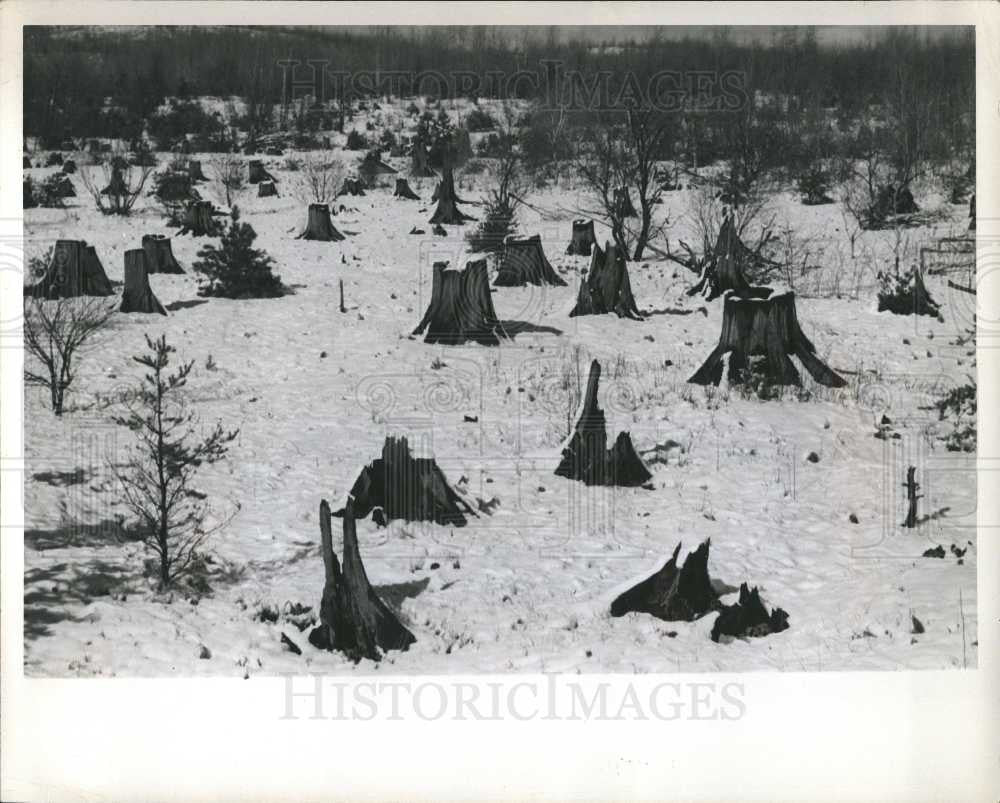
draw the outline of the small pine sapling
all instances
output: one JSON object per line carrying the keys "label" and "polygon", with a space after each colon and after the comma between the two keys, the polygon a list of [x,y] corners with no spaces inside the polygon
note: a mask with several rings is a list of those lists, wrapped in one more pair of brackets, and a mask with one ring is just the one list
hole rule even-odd
{"label": "small pine sapling", "polygon": [[219,247],[209,244],[198,252],[199,259],[192,267],[206,278],[199,292],[201,296],[219,297],[236,299],[280,297],[287,292],[279,277],[272,272],[273,259],[264,251],[253,247],[257,234],[249,224],[240,222],[238,207],[233,207],[231,225],[222,236]]}

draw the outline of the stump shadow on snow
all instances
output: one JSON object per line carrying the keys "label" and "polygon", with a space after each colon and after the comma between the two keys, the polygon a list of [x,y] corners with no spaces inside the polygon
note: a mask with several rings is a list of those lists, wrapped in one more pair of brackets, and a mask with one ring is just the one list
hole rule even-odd
{"label": "stump shadow on snow", "polygon": [[647,317],[651,317],[665,315],[684,316],[692,314],[698,310],[666,307],[662,309],[649,310],[644,313]]}
{"label": "stump shadow on snow", "polygon": [[61,548],[100,547],[119,545],[126,542],[138,540],[138,534],[123,528],[117,520],[106,519],[94,524],[79,524],[73,523],[50,529],[26,529],[24,533],[24,543],[25,547],[37,552]]}
{"label": "stump shadow on snow", "polygon": [[429,584],[430,578],[426,577],[422,579],[378,586],[373,586],[376,593],[386,604],[396,612],[400,612],[404,601],[409,598],[415,598],[425,591]]}
{"label": "stump shadow on snow", "polygon": [[86,562],[61,562],[50,566],[24,570],[24,640],[29,641],[52,635],[51,626],[64,621],[79,622],[86,618],[72,613],[72,608],[85,606],[97,599],[109,596],[113,591],[126,588],[129,580],[134,579],[137,575],[121,566],[97,558]]}
{"label": "stump shadow on snow", "polygon": [[179,301],[174,301],[164,307],[169,311],[175,311],[197,307],[209,303],[207,299],[193,299],[195,300]]}
{"label": "stump shadow on snow", "polygon": [[71,471],[46,471],[33,473],[30,479],[57,487],[65,487],[84,483],[89,478],[90,472],[78,467]]}
{"label": "stump shadow on snow", "polygon": [[557,335],[563,335],[563,330],[550,326],[536,324],[524,321],[504,320],[500,322],[501,327],[512,337],[521,334],[529,334],[540,333]]}

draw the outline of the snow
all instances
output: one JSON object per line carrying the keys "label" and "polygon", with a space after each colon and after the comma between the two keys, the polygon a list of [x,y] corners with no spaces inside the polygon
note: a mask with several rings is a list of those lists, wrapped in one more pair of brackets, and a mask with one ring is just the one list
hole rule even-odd
{"label": "snow", "polygon": [[[568,287],[498,289],[493,300],[501,320],[523,322],[514,341],[495,348],[429,346],[408,336],[428,303],[433,261],[464,265],[463,227],[449,227],[446,239],[430,235],[432,180],[408,179],[424,203],[394,200],[390,188],[337,200],[349,208],[332,219],[347,241],[329,244],[294,239],[305,225],[306,205],[289,190],[297,175],[284,169],[287,155],[263,160],[278,180],[279,197],[258,199],[251,187],[238,205],[294,294],[270,301],[200,300],[190,267],[205,239],[178,236],[145,198],[127,220],[100,216],[75,174],[76,197],[65,210],[26,210],[25,227],[29,255],[64,237],[94,244],[111,280],[122,280],[123,254],[149,233],[166,234],[187,276],[153,275],[149,281],[170,317],[123,315],[82,361],[65,417],[54,418],[41,391],[26,390],[25,670],[31,676],[244,676],[287,672],[366,673],[376,666],[314,649],[295,625],[294,603],[318,609],[323,583],[317,510],[321,499],[340,500],[389,434],[406,434],[416,454],[433,454],[453,486],[473,504],[500,501],[461,529],[419,522],[359,523],[360,548],[370,580],[418,639],[410,651],[386,655],[379,672],[408,673],[754,671],[934,669],[977,666],[975,455],[949,453],[928,431],[937,415],[926,406],[973,371],[972,345],[955,345],[966,306],[941,276],[928,276],[928,291],[943,304],[944,321],[876,313],[874,273],[891,263],[893,232],[861,233],[853,261],[838,206],[802,207],[790,194],[776,197],[773,211],[811,250],[817,270],[792,278],[800,323],[823,360],[849,380],[844,390],[807,386],[767,402],[685,382],[718,342],[723,304],[685,296],[696,276],[653,253],[628,267],[639,308],[654,313],[642,324],[609,316],[568,319],[588,258],[563,256],[574,218],[594,205],[572,184],[533,191],[521,216],[522,234],[541,234],[547,256]],[[124,515],[107,465],[129,443],[101,399],[139,379],[143,334],[166,335],[181,359],[196,361],[188,399],[208,426],[218,419],[241,430],[227,460],[202,470],[196,482],[225,526],[212,538],[211,593],[158,593],[144,573],[142,545],[115,537],[115,518]],[[633,614],[613,620],[607,610],[613,597],[659,568],[680,541],[681,558],[710,537],[709,571],[733,603],[741,581],[759,586],[765,603],[789,612],[789,630],[763,638],[717,645],[708,639],[715,614],[689,624]],[[654,490],[589,488],[553,475],[591,357],[602,361],[601,399],[610,437],[627,430],[653,473]],[[689,212],[695,191],[668,192],[657,214],[670,216],[670,239],[695,242]],[[948,206],[945,221],[905,232],[905,264],[912,264],[921,242],[960,230],[966,209]],[[935,515],[910,532],[898,526],[906,515],[902,486],[906,465],[916,465],[924,494],[919,513]],[[962,562],[919,557],[937,543],[969,548]],[[485,189],[479,177],[459,177],[459,195],[479,199]],[[885,412],[901,438],[875,439],[875,424]],[[302,648],[299,656],[281,648],[281,632]],[[259,620],[264,606],[280,611],[277,623]],[[338,312],[338,281],[343,279],[347,313]],[[911,615],[926,632],[911,636]],[[84,482],[56,474],[78,470]]]}

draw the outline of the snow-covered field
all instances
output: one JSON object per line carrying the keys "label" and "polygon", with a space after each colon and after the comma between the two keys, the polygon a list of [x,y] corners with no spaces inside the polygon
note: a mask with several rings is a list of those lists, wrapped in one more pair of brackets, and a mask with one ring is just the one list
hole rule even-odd
{"label": "snow-covered field", "polygon": [[[271,301],[200,299],[190,266],[206,239],[177,235],[149,200],[127,219],[104,217],[94,209],[78,175],[68,208],[25,211],[27,255],[40,253],[57,238],[84,239],[95,247],[111,280],[122,280],[123,254],[151,232],[173,236],[173,251],[188,275],[150,277],[170,316],[122,315],[83,360],[66,415],[56,419],[39,390],[25,391],[25,669],[29,675],[177,676],[371,672],[376,666],[312,648],[296,605],[318,609],[323,583],[318,521],[320,499],[339,503],[363,466],[379,455],[386,433],[405,434],[421,454],[433,454],[458,493],[489,508],[462,529],[398,521],[383,529],[359,521],[360,548],[371,582],[418,638],[409,652],[388,654],[378,670],[398,673],[623,672],[960,668],[977,666],[975,454],[949,453],[931,433],[933,400],[974,372],[973,345],[955,340],[972,319],[967,300],[935,275],[926,280],[945,320],[876,313],[874,271],[890,264],[894,232],[862,233],[853,259],[838,206],[803,207],[792,194],[775,196],[772,210],[821,267],[796,284],[799,320],[823,359],[850,381],[842,391],[812,386],[767,402],[686,382],[718,341],[723,304],[685,296],[694,275],[655,254],[630,266],[632,289],[647,321],[568,317],[587,258],[563,256],[573,218],[594,204],[572,183],[533,191],[519,221],[523,234],[542,234],[546,254],[568,287],[497,290],[492,297],[501,320],[521,322],[515,340],[498,348],[430,346],[408,336],[426,308],[433,260],[462,261],[464,227],[449,227],[446,239],[430,235],[432,180],[409,179],[423,202],[394,200],[390,188],[347,199],[333,223],[349,237],[339,244],[297,240],[307,214],[282,157],[264,157],[279,182],[277,199],[245,193],[238,206],[294,294]],[[218,419],[241,430],[227,460],[204,469],[196,482],[228,525],[213,537],[211,592],[159,594],[144,573],[142,545],[115,538],[115,517],[123,515],[107,465],[128,442],[98,398],[139,380],[143,334],[165,334],[182,359],[196,361],[188,399],[208,425]],[[611,619],[609,601],[662,564],[680,541],[683,555],[711,537],[710,575],[729,589],[722,601],[732,603],[741,582],[759,586],[766,603],[788,611],[790,629],[764,638],[717,644],[708,639],[715,613],[693,623],[665,622],[641,614]],[[611,436],[626,429],[653,472],[655,489],[592,489],[553,475],[574,402],[569,394],[593,357],[605,368],[600,392]],[[946,207],[951,219],[905,232],[904,265],[914,263],[920,243],[964,228],[965,208]],[[689,212],[694,190],[664,195],[672,243],[693,238]],[[918,466],[922,514],[934,514],[914,530],[903,530],[905,466]],[[969,548],[962,561],[920,557],[937,543]],[[889,416],[900,439],[875,439],[875,421]],[[481,179],[459,178],[460,196],[481,198]],[[282,648],[282,632],[302,648],[299,656]],[[344,282],[347,313],[338,311],[339,280]],[[912,615],[926,630],[913,636]]]}

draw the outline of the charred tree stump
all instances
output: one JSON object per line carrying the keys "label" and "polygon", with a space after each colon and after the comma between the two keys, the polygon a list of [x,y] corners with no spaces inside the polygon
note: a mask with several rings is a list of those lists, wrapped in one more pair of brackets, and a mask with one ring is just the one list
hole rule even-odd
{"label": "charred tree stump", "polygon": [[87,245],[85,241],[65,240],[57,240],[53,250],[52,258],[43,277],[36,283],[25,288],[24,294],[35,298],[52,300],[82,296],[111,296],[114,291],[94,248]]}
{"label": "charred tree stump", "polygon": [[723,606],[713,626],[711,633],[711,640],[718,643],[723,637],[734,638],[742,638],[761,637],[788,629],[788,614],[780,608],[774,608],[769,615],[760,599],[757,587],[749,591],[747,583],[741,584],[738,603],[731,606]]}
{"label": "charred tree stump", "polygon": [[578,220],[574,220],[572,224],[572,230],[571,241],[566,250],[566,255],[590,256],[592,249],[596,244],[596,240],[593,221]]}
{"label": "charred tree stump", "polygon": [[346,195],[357,196],[365,196],[366,194],[363,182],[357,178],[346,178],[341,188],[341,189],[338,193],[338,197]]}
{"label": "charred tree stump", "polygon": [[631,200],[627,186],[623,186],[614,190],[613,199],[613,203],[617,212],[619,217],[637,217],[638,214]]}
{"label": "charred tree stump", "polygon": [[443,177],[436,190],[432,201],[437,203],[436,209],[429,223],[459,225],[475,219],[465,214],[457,206],[460,200],[457,195],[455,190],[453,172],[450,166],[446,166]]}
{"label": "charred tree stump", "polygon": [[632,293],[625,255],[613,243],[607,242],[605,251],[595,244],[590,268],[586,277],[581,283],[576,305],[570,313],[570,317],[599,314],[614,313],[620,318],[628,318],[634,320],[643,320]]}
{"label": "charred tree stump", "polygon": [[330,506],[324,499],[320,505],[321,544],[325,571],[325,581],[320,607],[320,624],[310,632],[309,640],[316,648],[342,652],[355,662],[365,658],[378,662],[385,652],[392,650],[405,650],[417,640],[377,595],[369,582],[360,554],[352,502],[348,502],[343,514],[343,568],[333,550]]}
{"label": "charred tree stump", "polygon": [[202,170],[201,160],[189,160],[188,165],[188,174],[192,183],[197,182],[208,181]]}
{"label": "charred tree stump", "polygon": [[692,621],[721,607],[718,595],[711,584],[707,568],[710,540],[706,540],[693,552],[687,556],[682,566],[678,569],[677,560],[682,544],[677,545],[671,557],[660,570],[616,598],[611,605],[610,612],[613,617],[619,617],[631,612],[646,613],[665,621]]}
{"label": "charred tree stump", "polygon": [[908,506],[907,515],[902,525],[904,528],[915,528],[917,524],[917,500],[923,496],[916,494],[921,485],[915,481],[915,467],[911,466],[907,470],[906,481],[903,485],[907,492],[907,502]]}
{"label": "charred tree stump", "polygon": [[752,297],[757,291],[750,286],[744,275],[744,267],[750,259],[755,258],[753,252],[743,244],[739,237],[731,216],[726,216],[720,229],[713,252],[706,259],[698,282],[686,292],[690,296],[701,294],[709,301],[713,300],[729,290],[742,297]]}
{"label": "charred tree stump", "polygon": [[143,235],[142,242],[142,248],[146,255],[146,264],[149,273],[180,274],[185,273],[173,255],[170,239],[162,235],[151,235]]}
{"label": "charred tree stump", "polygon": [[275,177],[270,174],[264,167],[260,160],[251,160],[249,163],[249,183],[253,184],[257,184],[263,181],[269,181],[276,182]]}
{"label": "charred tree stump", "polygon": [[273,181],[263,181],[258,184],[258,197],[266,197],[277,196],[277,192],[276,187]]}
{"label": "charred tree stump", "polygon": [[[394,519],[410,521],[433,521],[439,524],[460,527],[467,523],[466,514],[476,516],[475,512],[450,486],[433,458],[412,458],[406,438],[386,437],[381,456],[363,469],[351,489],[349,499],[353,502],[355,515],[361,519],[373,512],[372,520],[381,526]],[[344,515],[347,506],[333,514]]]}
{"label": "charred tree stump", "polygon": [[457,345],[471,341],[490,346],[499,345],[499,341],[510,337],[497,318],[490,292],[486,260],[477,260],[467,264],[464,270],[448,270],[446,262],[434,262],[431,299],[425,314],[411,334],[418,335],[426,331],[424,342]]}
{"label": "charred tree stump", "polygon": [[582,402],[581,411],[567,445],[563,448],[561,460],[555,471],[555,475],[581,481],[588,485],[635,487],[647,483],[652,476],[636,452],[628,433],[620,433],[611,449],[607,448],[606,416],[597,401],[598,390],[601,368],[596,359],[591,364],[585,396]]}
{"label": "charred tree stump", "polygon": [[494,282],[494,286],[524,286],[529,284],[538,286],[542,285],[565,286],[566,282],[556,273],[547,259],[542,247],[540,235],[535,235],[526,239],[517,239],[508,237],[503,246],[503,258]]}
{"label": "charred tree stump", "polygon": [[112,174],[108,185],[101,190],[100,194],[108,196],[112,198],[123,198],[129,196],[129,190],[122,174],[121,166],[115,165],[112,168]]}
{"label": "charred tree stump", "polygon": [[419,201],[420,199],[412,189],[405,178],[396,178],[394,197]]}
{"label": "charred tree stump", "polygon": [[125,279],[120,312],[127,313],[135,312],[167,314],[165,309],[153,293],[149,284],[145,251],[141,249],[131,249],[124,252],[124,275]]}
{"label": "charred tree stump", "polygon": [[301,239],[323,241],[341,241],[347,238],[332,225],[329,207],[325,204],[310,204],[308,210],[308,219],[306,228],[297,238]]}
{"label": "charred tree stump", "polygon": [[219,222],[215,219],[216,213],[211,201],[191,201],[185,207],[181,228],[178,233],[182,235],[189,233],[193,236],[215,236],[219,234],[221,229]]}
{"label": "charred tree stump", "polygon": [[732,293],[727,293],[724,304],[722,330],[718,344],[706,361],[688,381],[697,384],[721,384],[725,355],[729,353],[728,378],[731,385],[745,382],[755,363],[770,384],[801,386],[801,377],[788,355],[795,355],[815,380],[828,387],[844,387],[846,381],[816,357],[815,347],[802,331],[797,320],[794,292],[788,291],[775,294],[769,290],[767,298],[742,298]]}
{"label": "charred tree stump", "polygon": [[929,293],[923,281],[922,272],[919,267],[915,267],[907,273],[895,278],[895,286],[885,286],[878,294],[878,311],[888,311],[898,315],[925,315],[937,317],[941,314],[939,306]]}

